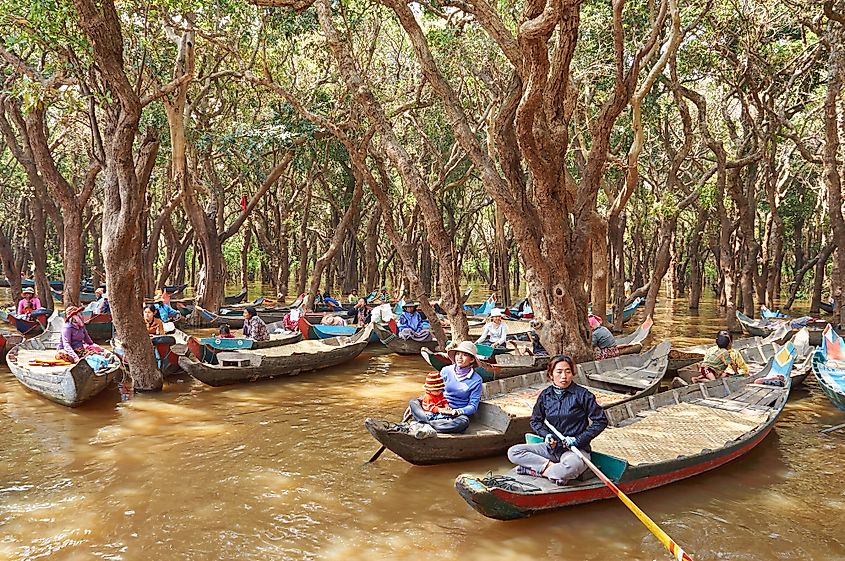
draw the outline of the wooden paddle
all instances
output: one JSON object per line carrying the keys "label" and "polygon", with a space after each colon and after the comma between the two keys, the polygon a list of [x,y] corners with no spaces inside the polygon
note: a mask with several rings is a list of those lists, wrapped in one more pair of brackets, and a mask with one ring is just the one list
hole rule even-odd
{"label": "wooden paddle", "polygon": [[[692,561],[692,559],[681,547],[629,498],[596,466],[574,446],[568,448],[579,457],[594,473],[626,506],[667,549],[678,561]],[[554,434],[558,439],[561,446],[566,438],[547,420],[544,420],[544,423]]]}
{"label": "wooden paddle", "polygon": [[[366,463],[372,463],[377,460],[384,451],[385,451],[386,447],[385,445],[382,445],[373,455]],[[401,423],[404,423],[410,419],[412,415],[409,408],[407,408],[402,420]]]}

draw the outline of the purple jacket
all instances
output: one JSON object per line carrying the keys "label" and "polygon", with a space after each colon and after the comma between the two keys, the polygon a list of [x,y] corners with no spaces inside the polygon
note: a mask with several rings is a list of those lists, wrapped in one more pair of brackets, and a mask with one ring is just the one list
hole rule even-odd
{"label": "purple jacket", "polygon": [[85,327],[79,327],[75,324],[67,321],[63,327],[60,341],[57,345],[57,349],[67,352],[76,362],[80,359],[78,353],[84,350],[85,345],[90,345],[94,344]]}

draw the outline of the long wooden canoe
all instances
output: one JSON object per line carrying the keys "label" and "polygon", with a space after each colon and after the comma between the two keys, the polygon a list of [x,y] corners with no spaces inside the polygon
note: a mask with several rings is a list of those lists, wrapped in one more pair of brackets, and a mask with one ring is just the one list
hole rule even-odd
{"label": "long wooden canoe", "polygon": [[643,343],[649,335],[654,322],[651,317],[647,317],[645,321],[633,332],[627,335],[615,337],[617,345],[620,355],[640,353],[642,349]]}
{"label": "long wooden canoe", "polygon": [[[304,338],[311,340],[327,339],[335,337],[349,336],[353,335],[364,328],[351,325],[334,326],[334,325],[313,324],[307,319],[305,315],[301,315],[298,321],[298,327]],[[367,343],[379,343],[380,341],[378,334],[373,329]]]}
{"label": "long wooden canoe", "polygon": [[247,289],[243,289],[238,294],[230,296],[224,296],[224,305],[234,305],[243,303],[246,299],[248,293]]}
{"label": "long wooden canoe", "polygon": [[[469,428],[462,434],[438,434],[419,440],[409,433],[407,424],[396,424],[370,418],[365,419],[365,426],[375,439],[408,462],[418,465],[427,465],[485,457],[504,453],[509,446],[521,442],[525,433],[529,431],[530,416],[538,395],[548,384],[545,372],[537,372],[484,383],[482,393],[482,400],[476,414],[472,416]],[[642,355],[631,355],[576,365],[575,382],[589,389],[602,407],[627,402],[641,396],[655,393],[667,367],[670,342],[666,341]]]}
{"label": "long wooden canoe", "polygon": [[[704,344],[671,350],[668,371],[671,375],[675,375],[679,370],[702,360],[706,351],[715,344]],[[790,338],[791,331],[789,325],[781,325],[775,331],[771,332],[765,337],[752,337],[737,339],[733,341],[733,348],[737,350],[763,345],[770,343],[782,344]]]}
{"label": "long wooden canoe", "polygon": [[0,310],[0,321],[4,321],[11,325],[20,333],[25,336],[31,337],[37,335],[42,334],[47,326],[48,318],[52,314],[52,310],[46,310],[36,316],[31,320],[27,320],[17,317],[15,313],[4,310]]}
{"label": "long wooden canoe", "polygon": [[[183,332],[178,329],[173,332],[165,335],[151,337],[152,344],[157,366],[163,377],[174,376],[182,373],[183,371],[178,361],[179,356],[184,355],[187,351],[187,344],[189,337]],[[110,342],[114,353],[119,357],[124,364],[124,367],[128,367],[125,360],[125,354],[122,341],[115,336]]]}
{"label": "long wooden canoe", "polygon": [[438,343],[436,339],[428,341],[418,341],[401,339],[391,331],[390,327],[386,324],[372,323],[373,329],[378,336],[381,342],[390,350],[398,354],[405,355],[418,355],[423,348],[426,347],[438,350]]}
{"label": "long wooden canoe", "polygon": [[[242,309],[233,310],[222,308],[215,314],[196,305],[195,311],[199,312],[200,320],[199,325],[191,324],[200,327],[217,327],[222,324],[227,324],[233,329],[239,329],[243,328],[244,321]],[[258,312],[258,316],[268,324],[281,321],[288,312],[287,310],[262,310]]]}
{"label": "long wooden canoe", "polygon": [[[787,402],[789,389],[749,384],[740,379],[722,379],[657,394],[605,409],[611,424],[592,443],[592,460],[626,495],[669,484],[719,467],[746,454],[769,434]],[[503,520],[515,519],[579,504],[611,498],[616,496],[588,470],[578,479],[560,487],[544,478],[519,475],[513,470],[505,474],[475,475],[464,474],[456,477],[456,489],[471,507],[487,517]]]}
{"label": "long wooden canoe", "polygon": [[[629,304],[623,309],[623,323],[628,321],[634,314],[640,306],[644,305],[645,299],[641,297],[637,297]],[[612,323],[613,319],[613,312],[607,313],[605,318],[608,323]]]}
{"label": "long wooden canoe", "polygon": [[9,350],[10,350],[15,346],[21,343],[25,338],[19,333],[14,333],[4,330],[0,330],[0,359],[4,359]]}
{"label": "long wooden canoe", "polygon": [[54,361],[56,353],[56,344],[61,336],[64,319],[54,316],[45,332],[41,335],[23,342],[11,350],[7,356],[7,364],[19,382],[32,391],[54,402],[71,407],[76,407],[103,391],[112,381],[115,375],[121,368],[120,359],[108,351],[105,355],[109,362],[109,368],[96,373],[84,358],[73,365],[45,366],[33,365],[34,361]]}
{"label": "long wooden canoe", "polygon": [[207,364],[192,356],[179,357],[179,363],[185,371],[204,383],[214,386],[220,386],[254,381],[282,376],[290,376],[321,369],[344,363],[357,357],[366,347],[371,328],[368,327],[351,337],[344,337],[315,341],[305,341],[273,348],[230,353],[224,352],[217,355],[218,364]]}
{"label": "long wooden canoe", "polygon": [[845,341],[829,325],[825,328],[821,347],[813,359],[813,372],[819,385],[823,392],[837,408],[845,410]]}
{"label": "long wooden canoe", "polygon": [[[813,346],[821,346],[822,342],[823,332],[827,325],[827,322],[809,317],[805,317],[792,320],[754,320],[737,311],[737,318],[744,329],[748,333],[755,336],[765,336],[781,329],[785,326],[790,329],[783,339],[788,339],[792,337],[802,328],[806,328],[809,333],[809,344]],[[845,330],[837,328],[835,332],[840,335],[845,334]]]}

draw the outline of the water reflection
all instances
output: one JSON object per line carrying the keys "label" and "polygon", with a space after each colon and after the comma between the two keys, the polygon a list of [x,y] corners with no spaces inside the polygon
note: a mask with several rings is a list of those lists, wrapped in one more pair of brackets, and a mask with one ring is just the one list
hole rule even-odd
{"label": "water reflection", "polygon": [[[120,403],[116,390],[75,411],[57,406],[27,392],[0,366],[0,559],[228,560],[235,559],[399,559],[458,557],[467,560],[546,558],[598,560],[617,559],[647,560],[668,558],[661,546],[622,505],[607,501],[522,521],[500,522],[483,518],[468,507],[452,488],[456,474],[506,467],[501,458],[430,467],[412,467],[387,451],[374,465],[363,464],[378,447],[362,427],[363,416],[400,417],[408,399],[419,392],[427,367],[421,359],[368,350],[351,364],[300,377],[224,388],[209,388],[188,378],[167,384],[163,393]],[[821,394],[810,377],[806,390],[796,391],[774,433],[742,460],[682,483],[637,495],[634,500],[699,559],[845,559],[840,513],[845,504],[842,447],[845,431],[822,435],[818,429],[845,421]],[[668,336],[680,345],[708,342],[722,325],[711,305],[690,316],[685,301],[665,299],[658,306],[652,342]]]}

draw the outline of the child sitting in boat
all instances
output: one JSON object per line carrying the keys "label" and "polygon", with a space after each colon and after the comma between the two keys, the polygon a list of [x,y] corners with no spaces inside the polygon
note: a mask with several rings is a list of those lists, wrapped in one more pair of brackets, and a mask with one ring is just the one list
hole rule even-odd
{"label": "child sitting in boat", "polygon": [[749,369],[741,355],[732,348],[732,337],[729,331],[722,330],[718,333],[716,339],[716,346],[707,350],[699,369],[699,376],[691,378],[692,384],[725,377],[731,374],[737,374],[748,375]]}
{"label": "child sitting in boat", "polygon": [[230,327],[228,323],[224,323],[219,326],[218,331],[218,338],[225,339],[235,338],[235,335],[231,333]]}
{"label": "child sitting in boat", "polygon": [[430,372],[426,377],[425,383],[423,387],[424,393],[420,398],[421,407],[426,414],[429,420],[441,418],[439,408],[448,408],[448,402],[444,395],[445,383],[439,372]]}
{"label": "child sitting in boat", "polygon": [[28,321],[32,321],[33,306],[31,301],[23,301],[23,308],[22,313],[18,314],[18,318]]}

